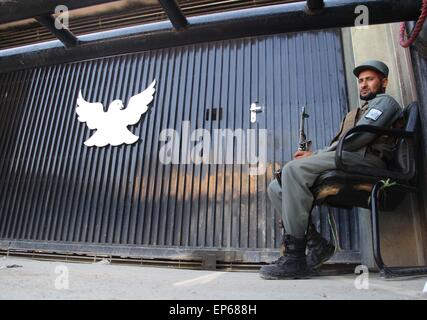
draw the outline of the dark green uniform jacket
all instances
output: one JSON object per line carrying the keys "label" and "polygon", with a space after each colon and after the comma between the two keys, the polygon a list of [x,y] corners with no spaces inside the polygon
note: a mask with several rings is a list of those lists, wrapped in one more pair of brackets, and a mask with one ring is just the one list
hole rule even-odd
{"label": "dark green uniform jacket", "polygon": [[[331,151],[335,149],[339,139],[351,128],[358,125],[371,125],[381,127],[392,127],[398,120],[402,118],[402,109],[397,101],[392,97],[386,94],[379,94],[377,97],[364,104],[361,108],[356,109],[349,112],[342,122],[340,130],[331,142],[331,145],[324,151]],[[378,137],[374,134],[370,133],[355,133],[346,138],[344,145],[344,150],[363,153],[369,152],[379,156],[387,161],[390,160],[395,143],[394,139],[384,136]]]}

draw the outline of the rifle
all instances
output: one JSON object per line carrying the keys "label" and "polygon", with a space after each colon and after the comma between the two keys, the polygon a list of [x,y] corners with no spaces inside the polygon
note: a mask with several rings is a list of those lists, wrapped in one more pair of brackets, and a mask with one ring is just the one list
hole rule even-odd
{"label": "rifle", "polygon": [[309,151],[311,146],[311,140],[307,140],[306,135],[304,130],[305,124],[305,119],[309,117],[309,115],[305,112],[305,108],[303,105],[300,120],[299,143],[298,141],[299,148],[298,146],[298,149],[300,151]]}
{"label": "rifle", "polygon": [[[299,133],[298,150],[301,151],[309,151],[311,146],[312,141],[307,139],[304,128],[305,128],[305,119],[309,117],[309,115],[305,112],[305,108],[303,105],[300,120],[300,126]],[[281,186],[281,169],[274,172],[274,175],[280,186]]]}

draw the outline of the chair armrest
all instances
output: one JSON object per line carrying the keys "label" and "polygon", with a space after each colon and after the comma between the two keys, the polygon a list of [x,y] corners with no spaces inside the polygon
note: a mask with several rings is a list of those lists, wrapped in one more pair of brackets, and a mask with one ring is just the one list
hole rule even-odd
{"label": "chair armrest", "polygon": [[[350,134],[365,132],[381,135],[386,135],[407,140],[414,140],[414,132],[407,131],[399,129],[393,129],[368,125],[359,125],[347,131],[345,135],[341,137],[336,148],[335,161],[337,168],[345,172],[366,175],[381,178],[389,178],[406,181],[411,179],[415,170],[415,166],[411,160],[411,157],[407,157],[407,162],[405,167],[406,171],[405,172],[388,170],[388,169],[377,168],[358,166],[360,167],[344,165],[342,158],[342,154],[345,140]],[[411,147],[409,151],[412,156],[413,151]]]}

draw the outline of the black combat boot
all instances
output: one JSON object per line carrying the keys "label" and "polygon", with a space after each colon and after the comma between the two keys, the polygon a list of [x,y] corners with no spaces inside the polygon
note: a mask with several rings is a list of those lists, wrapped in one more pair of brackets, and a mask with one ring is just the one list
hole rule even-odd
{"label": "black combat boot", "polygon": [[307,267],[305,251],[306,247],[306,238],[296,238],[290,235],[285,235],[284,241],[285,245],[285,254],[272,264],[261,267],[260,274],[261,278],[266,279],[295,279],[304,278],[309,275],[309,270]]}
{"label": "black combat boot", "polygon": [[315,226],[312,224],[310,224],[308,229],[307,236],[307,258],[306,258],[308,269],[313,270],[319,268],[322,264],[331,258],[335,252],[335,246],[330,243],[319,234],[316,230]]}

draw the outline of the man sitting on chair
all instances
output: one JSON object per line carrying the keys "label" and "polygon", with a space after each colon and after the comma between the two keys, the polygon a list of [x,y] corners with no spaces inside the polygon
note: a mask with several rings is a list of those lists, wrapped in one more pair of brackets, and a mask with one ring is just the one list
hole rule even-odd
{"label": "man sitting on chair", "polygon": [[[314,199],[310,189],[320,174],[327,170],[336,169],[335,158],[335,152],[339,139],[350,129],[357,125],[373,125],[381,127],[389,127],[401,117],[402,110],[399,104],[390,96],[385,94],[388,81],[389,69],[382,61],[369,61],[355,68],[353,72],[358,79],[360,97],[364,102],[363,106],[348,113],[342,122],[340,130],[331,142],[330,146],[316,152],[306,151],[297,151],[294,155],[294,160],[289,162],[282,168],[281,177],[281,184],[275,179],[269,184],[268,195],[275,209],[281,213],[285,231],[284,237],[285,253],[273,264],[261,267],[260,276],[265,279],[284,279],[303,278],[309,276],[310,270],[318,267],[332,256],[335,248],[319,235],[312,224],[308,229],[309,218]],[[385,136],[378,137],[371,133],[355,133],[346,138],[342,158],[344,162],[349,165],[385,168],[392,155],[393,142]]]}

